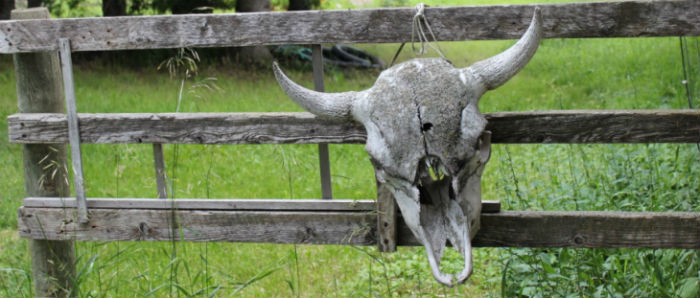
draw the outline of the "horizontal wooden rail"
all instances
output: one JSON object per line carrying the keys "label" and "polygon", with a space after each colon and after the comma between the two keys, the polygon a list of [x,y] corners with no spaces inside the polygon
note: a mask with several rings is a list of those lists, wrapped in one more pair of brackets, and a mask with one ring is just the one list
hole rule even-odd
{"label": "horizontal wooden rail", "polygon": [[[90,51],[192,47],[209,47],[290,44],[407,42],[411,40],[411,22],[415,12],[412,8],[257,13],[233,14],[123,17],[0,21],[0,53],[11,53],[56,50],[58,38],[70,38],[73,51]],[[696,0],[684,1],[629,1],[553,4],[536,4],[542,9],[544,37],[549,38],[670,36],[689,35],[700,35],[700,5]],[[486,6],[439,7],[426,8],[425,14],[439,40],[515,39],[521,35],[529,23],[535,5],[492,5]]]}
{"label": "horizontal wooden rail", "polygon": [[[327,143],[364,143],[366,139],[364,128],[360,124],[352,122],[339,122],[320,119],[308,113],[170,113],[166,114],[79,114],[81,143],[175,143],[198,144]],[[660,142],[683,143],[700,142],[700,110],[621,110],[587,111],[567,110],[562,111],[511,112],[486,114],[488,121],[487,129],[492,131],[492,141],[496,143],[641,143]],[[9,138],[12,143],[66,143],[68,138],[65,114],[14,114],[9,117]]]}
{"label": "horizontal wooden rail", "polygon": [[[178,199],[170,200],[139,198],[91,198],[87,200],[88,208],[115,209],[166,209],[189,210],[226,210],[231,211],[235,210],[258,211],[325,211],[364,212],[376,210],[376,200],[357,200],[337,199],[331,200],[309,199],[296,199],[292,200],[286,199]],[[35,208],[76,208],[75,198],[58,198],[30,197],[24,199],[23,206]],[[482,213],[494,213],[500,211],[500,201],[484,200],[482,204]]]}
{"label": "horizontal wooden rail", "polygon": [[[90,208],[90,223],[78,224],[74,208],[25,207],[19,209],[19,232],[21,236],[34,239],[92,241],[168,241],[172,239],[187,241],[217,241],[283,243],[376,245],[376,214],[372,211],[359,212],[355,209],[326,211],[283,210],[279,211],[191,209],[150,209],[124,208],[120,209]],[[700,249],[700,213],[590,212],[505,211],[498,213],[482,213],[482,228],[475,239],[474,246],[505,247],[666,248]],[[398,229],[398,245],[415,245],[419,244],[401,220]]]}

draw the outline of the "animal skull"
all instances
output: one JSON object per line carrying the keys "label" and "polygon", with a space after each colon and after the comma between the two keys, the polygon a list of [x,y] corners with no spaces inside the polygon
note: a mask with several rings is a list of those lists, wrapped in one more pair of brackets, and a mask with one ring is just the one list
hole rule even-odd
{"label": "animal skull", "polygon": [[[524,67],[537,50],[541,34],[541,16],[538,7],[535,12],[528,30],[515,45],[500,54],[465,68],[455,68],[446,60],[434,58],[414,59],[382,71],[372,88],[359,92],[325,93],[309,90],[293,82],[274,64],[274,72],[281,87],[287,95],[304,108],[320,117],[356,120],[364,125],[367,133],[366,150],[370,155],[378,180],[387,185],[396,200],[405,222],[426,249],[433,276],[441,283],[449,286],[466,281],[472,272],[471,241],[480,227],[481,199],[480,181],[483,169],[490,156],[490,132],[485,131],[486,119],[478,110],[478,101],[484,93],[503,84]],[[441,271],[440,262],[447,239],[464,257],[464,268],[456,277]]]}

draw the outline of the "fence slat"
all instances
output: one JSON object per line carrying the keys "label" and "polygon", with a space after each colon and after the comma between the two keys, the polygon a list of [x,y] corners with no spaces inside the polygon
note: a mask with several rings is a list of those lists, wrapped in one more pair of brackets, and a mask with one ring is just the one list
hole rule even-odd
{"label": "fence slat", "polygon": [[73,174],[74,189],[77,199],[78,221],[85,224],[88,220],[88,214],[85,200],[86,200],[84,176],[82,162],[79,127],[76,98],[74,86],[72,60],[71,57],[71,44],[69,39],[61,38],[59,41],[59,53],[62,72],[66,106],[66,113],[69,141],[71,152],[71,166]]}
{"label": "fence slat", "polygon": [[[9,53],[56,50],[57,39],[62,37],[72,39],[74,51],[88,51],[193,47],[238,46],[284,44],[340,43],[367,43],[406,42],[411,40],[411,21],[415,12],[413,7],[405,8],[321,11],[275,12],[232,14],[60,19],[33,21],[0,21],[0,53]],[[700,35],[700,3],[692,1],[629,1],[553,4],[536,4],[541,8],[543,19],[543,33],[546,38],[671,36],[688,35]],[[439,40],[515,39],[520,37],[529,23],[535,5],[488,5],[483,6],[439,7],[426,8],[425,12]]]}
{"label": "fence slat", "polygon": [[398,215],[399,213],[397,204],[393,195],[387,186],[377,180],[377,201],[376,205],[377,211],[377,233],[378,251],[383,252],[392,252],[396,251],[397,245],[397,241]]}
{"label": "fence slat", "polygon": [[[482,215],[482,226],[474,245],[493,247],[530,247],[553,248],[569,247],[584,248],[671,248],[700,249],[700,213],[682,212],[622,212],[608,211],[594,212],[529,211],[503,211],[499,213]],[[407,226],[402,225],[399,232],[400,245],[418,245]]]}
{"label": "fence slat", "polygon": [[[375,200],[350,200],[346,199],[334,200],[301,199],[193,199],[159,200],[147,198],[88,198],[87,203],[90,208],[113,209],[167,209],[190,210],[227,210],[288,211],[325,211],[362,212],[375,211]],[[34,208],[75,208],[75,198],[65,198],[29,197],[24,199],[23,206]],[[482,213],[493,213],[500,212],[500,201],[484,200],[482,204]]]}
{"label": "fence slat", "polygon": [[[364,129],[360,124],[352,122],[336,122],[318,118],[308,113],[170,113],[166,114],[79,114],[81,143],[174,143],[197,144],[240,144],[337,143],[364,143],[366,137]],[[570,110],[565,111],[512,112],[486,114],[488,121],[487,129],[492,131],[492,142],[497,143],[689,143],[700,142],[700,110],[626,110],[584,111]],[[68,138],[65,114],[16,114],[9,117],[9,138],[12,143],[66,143]]]}
{"label": "fence slat", "polygon": [[[342,211],[351,212],[358,211],[362,212],[373,211],[375,207],[373,200],[329,200],[297,199],[293,200],[285,199],[187,199],[165,200],[134,198],[91,198],[86,201],[90,208],[107,209],[170,209],[174,208],[178,210],[234,210],[305,211]],[[35,208],[75,208],[75,198],[65,198],[61,200],[50,201],[55,198],[30,197],[24,199],[23,206]]]}
{"label": "fence slat", "polygon": [[[322,194],[322,199],[332,199],[332,186],[329,150],[329,145],[326,143],[322,143],[318,145],[319,166],[320,172],[320,178]],[[322,49],[322,45],[318,44],[314,44],[312,47],[312,63],[313,69],[314,91],[325,92],[324,75],[324,61]]]}
{"label": "fence slat", "polygon": [[[75,220],[75,214],[62,208],[35,208],[21,207],[19,211],[18,229],[21,236],[36,239],[91,241],[133,241],[137,240],[158,241],[171,241],[171,229],[178,229],[178,240],[191,241],[221,241],[320,244],[376,245],[376,215],[372,212],[316,211],[312,212],[292,211],[245,211],[110,209],[90,208],[91,219],[88,225],[79,225]],[[552,247],[613,248],[671,248],[700,249],[700,213],[598,212],[500,211],[500,213],[482,214],[482,226],[474,241],[474,246],[505,247]],[[400,220],[398,232],[399,245],[417,245],[417,241]],[[171,226],[173,215],[177,217],[177,226]]]}
{"label": "fence slat", "polygon": [[167,199],[167,188],[166,177],[164,156],[162,144],[158,143],[153,143],[153,152],[155,173],[157,192],[159,199]]}

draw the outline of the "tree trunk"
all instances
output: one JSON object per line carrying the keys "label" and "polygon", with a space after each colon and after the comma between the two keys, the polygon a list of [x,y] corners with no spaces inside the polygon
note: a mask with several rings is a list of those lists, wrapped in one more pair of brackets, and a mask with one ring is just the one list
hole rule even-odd
{"label": "tree trunk", "polygon": [[10,14],[11,12],[14,8],[14,0],[0,0],[0,20],[5,20],[10,19]]}
{"label": "tree trunk", "polygon": [[236,12],[247,12],[266,11],[270,11],[270,0],[236,0]]}
{"label": "tree trunk", "polygon": [[311,10],[312,6],[312,0],[289,0],[289,4],[288,9],[289,11],[302,10]]}
{"label": "tree trunk", "polygon": [[126,0],[102,0],[102,8],[103,16],[107,17],[110,16],[122,16],[126,15]]}
{"label": "tree trunk", "polygon": [[[269,66],[272,60],[272,55],[266,46],[254,46],[252,47],[243,47],[238,49],[237,57],[239,63],[250,65]],[[235,9],[237,13],[241,13],[261,11],[270,11],[270,0],[237,0]]]}

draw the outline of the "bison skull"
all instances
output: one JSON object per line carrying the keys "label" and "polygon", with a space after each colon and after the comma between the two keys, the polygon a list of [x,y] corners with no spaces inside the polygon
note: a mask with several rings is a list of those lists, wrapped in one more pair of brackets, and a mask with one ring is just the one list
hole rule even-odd
{"label": "bison skull", "polygon": [[[448,286],[464,282],[472,272],[471,241],[480,227],[481,198],[480,181],[483,168],[490,156],[490,133],[485,131],[486,119],[478,110],[478,101],[485,92],[500,86],[522,69],[534,54],[539,44],[541,32],[541,16],[537,7],[528,30],[516,44],[502,53],[466,68],[455,68],[447,60],[432,58],[414,59],[387,69],[380,74],[373,87],[362,92],[323,93],[309,90],[293,82],[274,63],[273,67],[278,82],[287,95],[304,108],[321,117],[340,119],[353,119],[363,124],[367,133],[366,149],[372,160],[378,180],[387,185],[396,200],[405,222],[426,249],[433,276],[440,282]],[[464,269],[455,276],[441,272],[440,261],[447,239],[464,257]]]}

